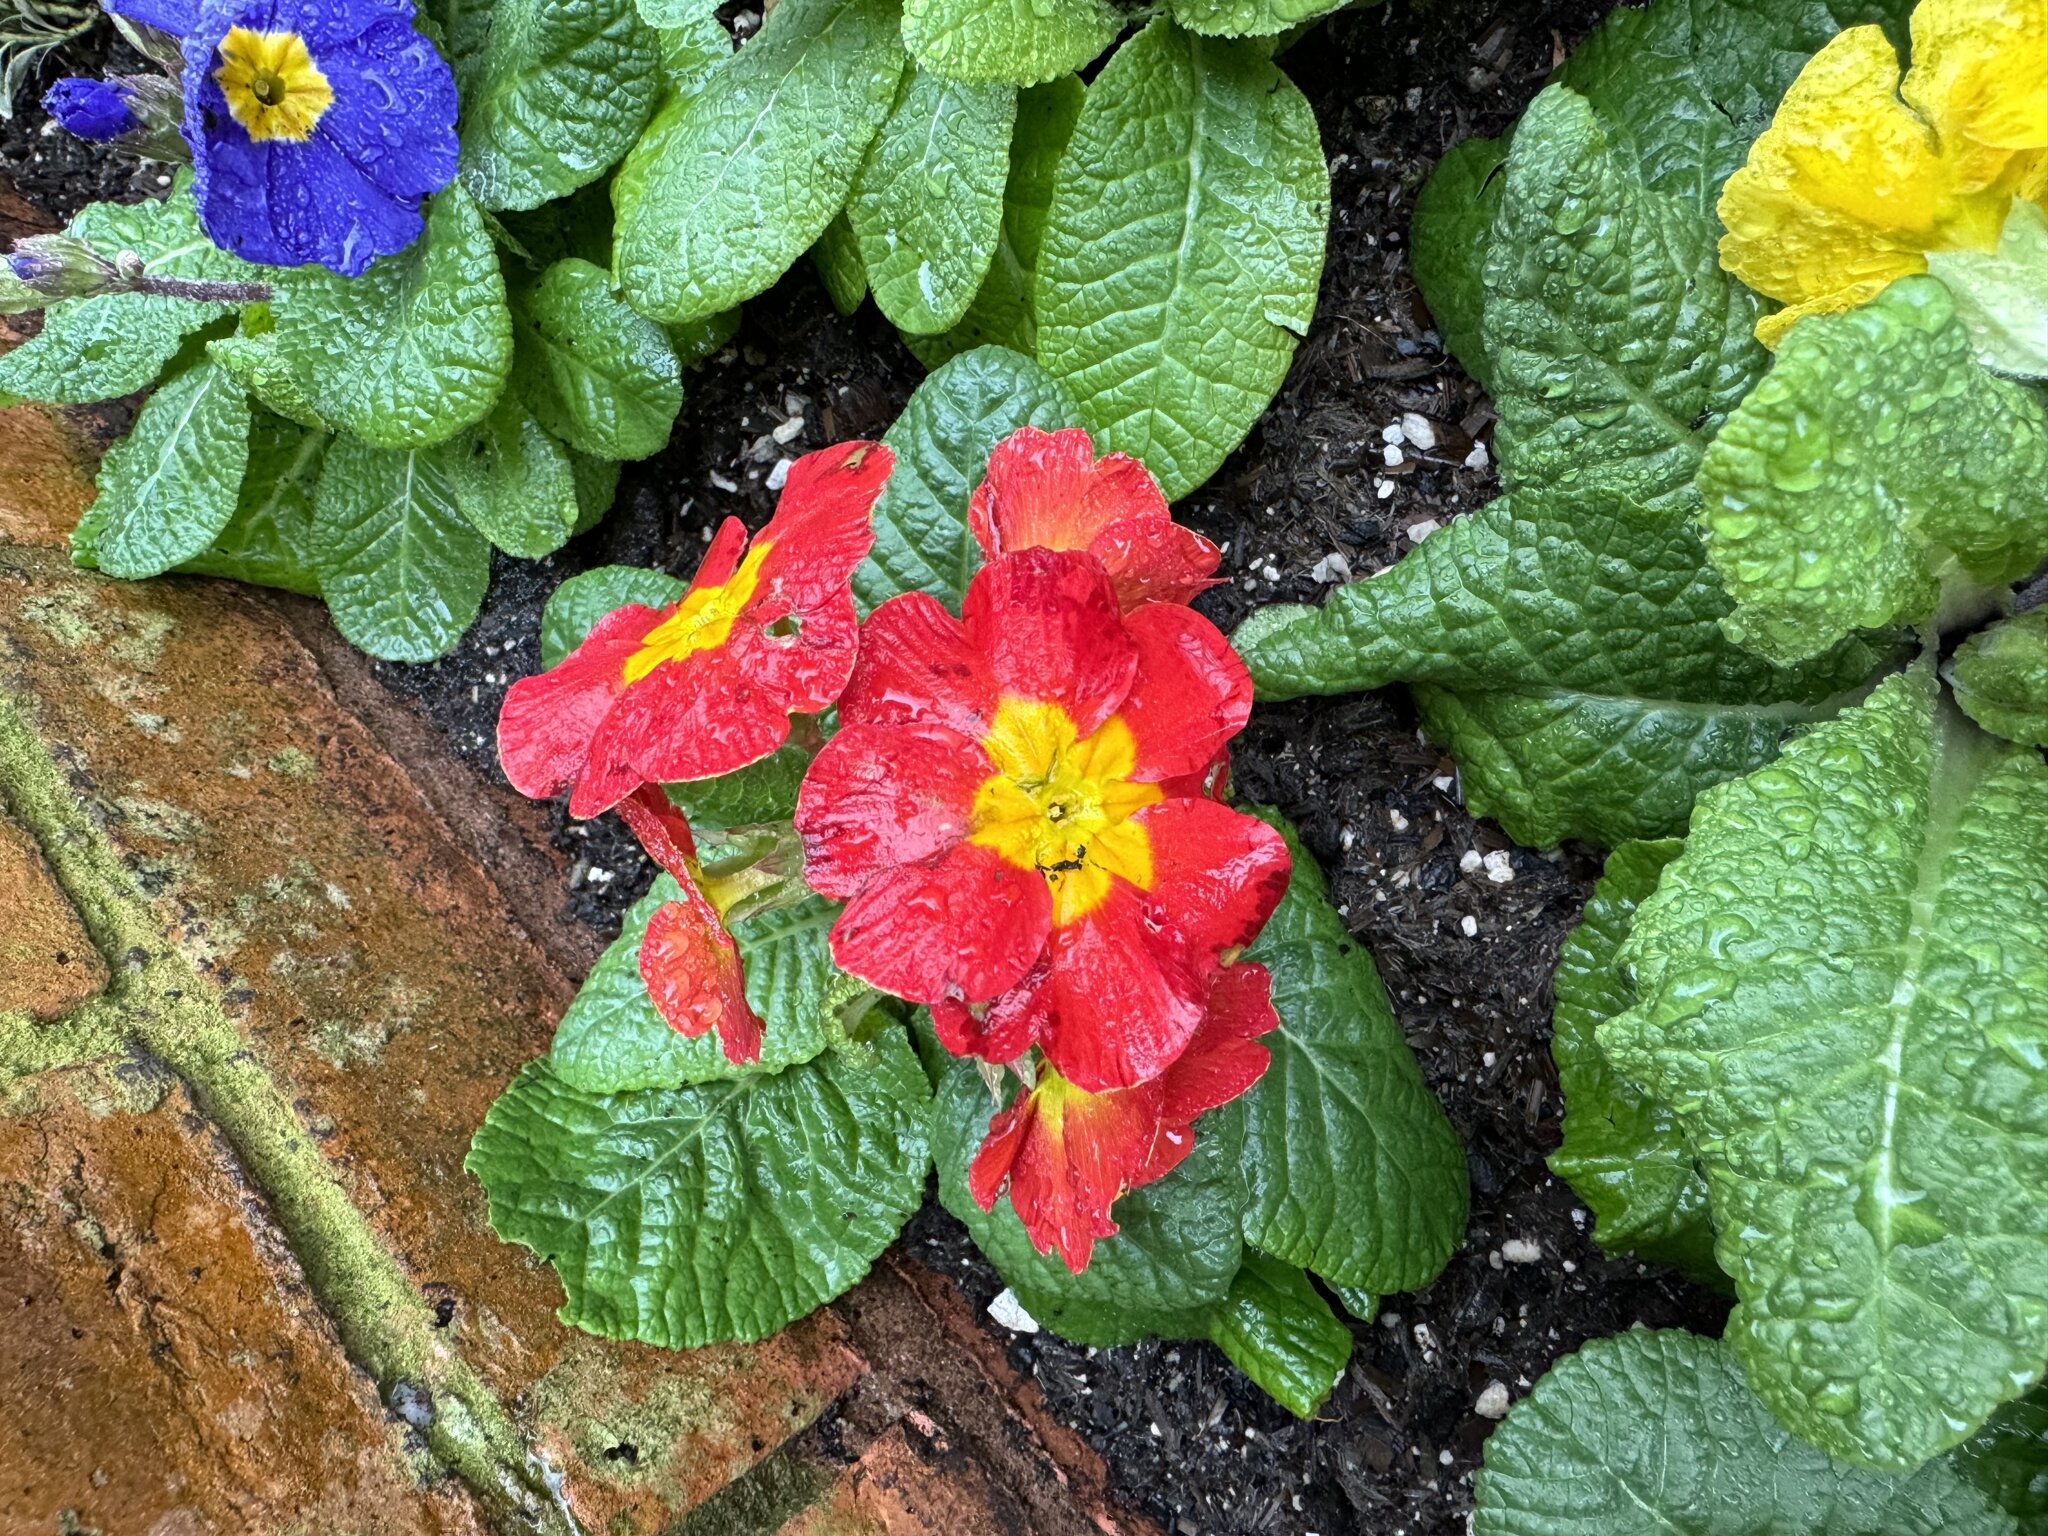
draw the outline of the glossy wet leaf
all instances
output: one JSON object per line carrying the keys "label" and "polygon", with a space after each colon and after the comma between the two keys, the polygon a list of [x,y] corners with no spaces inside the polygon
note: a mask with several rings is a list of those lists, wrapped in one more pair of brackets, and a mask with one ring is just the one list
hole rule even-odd
{"label": "glossy wet leaf", "polygon": [[1314,312],[1329,212],[1329,181],[1314,118],[1306,101],[1258,45],[1201,39],[1161,19],[1124,45],[1093,82],[1057,171],[1033,288],[1039,360],[1070,387],[1100,450],[1127,452],[1143,461],[1174,500],[1204,481],[1243,438],[1274,395]]}
{"label": "glossy wet leaf", "polygon": [[1892,652],[1856,641],[1800,669],[1777,669],[1731,644],[1718,625],[1730,608],[1686,516],[1651,511],[1609,493],[1507,495],[1441,529],[1389,571],[1336,589],[1320,609],[1274,604],[1247,618],[1233,637],[1264,698],[1365,690],[1399,680],[1410,682],[1430,735],[1456,754],[1465,804],[1477,815],[1497,817],[1517,840],[1541,846],[1576,836],[1605,845],[1681,832],[1698,791],[1770,760],[1787,731],[1829,716],[1852,699]]}
{"label": "glossy wet leaf", "polygon": [[1942,1461],[1902,1478],[1834,1463],[1786,1432],[1756,1400],[1723,1344],[1683,1332],[1639,1330],[1592,1342],[1555,1364],[1487,1441],[1484,1467],[1475,1481],[1474,1536],[2011,1536],[2012,1523]]}
{"label": "glossy wet leaf", "polygon": [[907,0],[903,9],[902,40],[920,68],[960,81],[1005,82],[1020,86],[1043,83],[1083,67],[1106,50],[1124,25],[1117,11],[1103,0]]}
{"label": "glossy wet leaf", "polygon": [[1770,373],[1732,415],[1700,468],[1701,519],[1708,555],[1736,603],[1723,625],[1739,643],[1778,660],[1797,660],[1824,648],[1851,630],[1928,619],[1947,601],[2027,575],[2048,552],[2048,423],[2034,394],[1981,368],[1945,287],[1925,277],[1901,279],[1870,303],[1845,314],[1807,317],[1788,333]]}
{"label": "glossy wet leaf", "polygon": [[867,274],[862,262],[858,241],[843,211],[831,221],[811,249],[813,264],[835,307],[841,315],[852,315],[869,292]]}
{"label": "glossy wet leaf", "polygon": [[1638,1002],[1596,1036],[1611,1063],[1678,1114],[1708,1182],[1723,1263],[1740,1298],[1726,1334],[1752,1385],[1787,1426],[1824,1450],[1869,1465],[1908,1469],[1967,1438],[1997,1406],[2034,1384],[2048,1355],[2048,773],[2039,755],[1987,737],[1942,700],[1925,662],[1885,682],[1866,703],[1794,740],[1775,763],[1703,794],[1684,850],[1637,912],[1619,961],[1634,974]]}
{"label": "glossy wet leaf", "polygon": [[1352,1336],[1300,1269],[1248,1249],[1225,1298],[1213,1308],[1209,1335],[1235,1365],[1277,1401],[1301,1418],[1312,1418],[1342,1378],[1352,1353]]}
{"label": "glossy wet leaf", "polygon": [[553,552],[569,539],[580,512],[569,452],[542,427],[520,398],[507,393],[484,421],[439,449],[457,505],[466,521],[499,549],[518,558],[539,559]]}
{"label": "glossy wet leaf", "polygon": [[267,330],[250,334],[245,316],[243,331],[207,343],[207,356],[240,382],[255,403],[304,427],[332,432],[334,426],[323,419],[312,403],[310,392],[278,347],[274,336]]}
{"label": "glossy wet leaf", "polygon": [[2036,608],[2023,615],[2002,620],[1963,643],[1952,660],[1950,676],[1957,704],[1982,727],[2007,739],[2029,746],[2048,746],[2048,608]]}
{"label": "glossy wet leaf", "polygon": [[632,603],[660,609],[679,599],[688,584],[663,572],[631,566],[602,566],[570,576],[550,595],[543,611],[540,638],[542,668],[551,669],[579,645],[599,619],[620,607]]}
{"label": "glossy wet leaf", "polygon": [[1410,231],[1411,263],[1417,282],[1449,350],[1473,377],[1485,385],[1492,377],[1482,322],[1484,306],[1483,278],[1489,234],[1505,183],[1506,144],[1500,139],[1466,139],[1445,152],[1418,196]]}
{"label": "glossy wet leaf", "polygon": [[679,362],[666,332],[613,297],[606,272],[585,260],[569,258],[549,266],[539,284],[516,304],[516,382],[536,418],[549,432],[584,453],[617,460],[646,458],[666,446],[683,398]]}
{"label": "glossy wet leaf", "polygon": [[177,567],[182,572],[225,577],[318,597],[320,593],[312,540],[313,500],[332,434],[309,430],[264,410],[252,415],[247,464],[233,518],[208,548]]}
{"label": "glossy wet leaf", "polygon": [[1952,1460],[1959,1473],[2015,1519],[2019,1536],[2048,1536],[2048,1395],[2039,1390],[2000,1408],[1976,1435],[1956,1451]]}
{"label": "glossy wet leaf", "polygon": [[205,550],[233,518],[247,461],[250,409],[243,387],[216,364],[202,360],[157,389],[146,402],[128,436],[110,450],[99,474],[99,495],[92,508],[96,534],[94,556],[99,569],[116,576],[147,577],[163,572]]}
{"label": "glossy wet leaf", "polygon": [[928,1086],[901,1031],[889,1031],[867,1053],[829,1054],[780,1072],[690,1086],[606,1095],[572,1088],[545,1059],[527,1067],[486,1115],[464,1166],[484,1184],[496,1232],[549,1258],[563,1282],[562,1320],[596,1334],[676,1348],[767,1337],[853,1286],[895,1236],[922,1199],[928,1164]]}
{"label": "glossy wet leaf", "polygon": [[791,741],[768,756],[729,774],[707,779],[675,783],[667,786],[669,797],[682,808],[694,827],[721,828],[786,820],[793,815],[801,782],[814,753]]}

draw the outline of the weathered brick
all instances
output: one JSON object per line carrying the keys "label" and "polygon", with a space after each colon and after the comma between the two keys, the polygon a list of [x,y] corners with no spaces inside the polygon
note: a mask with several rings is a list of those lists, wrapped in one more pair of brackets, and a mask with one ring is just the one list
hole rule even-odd
{"label": "weathered brick", "polygon": [[[0,410],[0,492],[0,543],[63,547],[71,530],[94,497],[95,448],[60,413],[41,405],[25,404]],[[7,335],[0,331],[0,351],[6,350]]]}
{"label": "weathered brick", "polygon": [[26,831],[0,812],[0,1013],[22,1010],[43,1021],[55,1020],[98,994],[106,982],[106,969],[72,906],[55,883],[37,845]]}
{"label": "weathered brick", "polygon": [[68,1529],[177,1535],[371,1531],[397,1536],[477,1536],[482,1528],[466,1490],[406,1445],[404,1426],[384,1413],[371,1382],[349,1364],[285,1244],[181,1085],[159,1067],[130,1062],[49,1073],[18,1087],[0,1113],[0,1301],[10,1314],[0,1330],[0,1531],[50,1533]]}
{"label": "weathered brick", "polygon": [[943,1435],[898,1423],[873,1442],[820,1503],[786,1523],[777,1536],[1008,1536],[1023,1536],[1029,1528],[1024,1512],[989,1483],[979,1465],[950,1446]]}

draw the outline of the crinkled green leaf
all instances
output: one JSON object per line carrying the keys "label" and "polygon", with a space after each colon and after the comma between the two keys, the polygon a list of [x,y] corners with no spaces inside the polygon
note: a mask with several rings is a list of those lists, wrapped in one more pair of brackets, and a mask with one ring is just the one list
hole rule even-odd
{"label": "crinkled green leaf", "polygon": [[631,0],[494,0],[488,11],[488,37],[463,74],[460,168],[464,184],[485,209],[531,209],[595,180],[624,154],[647,123],[662,84],[658,43]]}
{"label": "crinkled green leaf", "polygon": [[432,450],[387,451],[344,436],[330,447],[315,497],[313,544],[322,593],[338,628],[356,647],[385,660],[424,662],[448,652],[477,616],[489,580],[489,545],[461,516],[442,456]]}
{"label": "crinkled green leaf", "polygon": [[182,572],[235,579],[318,597],[320,592],[312,542],[313,500],[332,434],[302,427],[266,410],[253,413],[248,442],[248,460],[234,516],[210,547],[177,567]]}
{"label": "crinkled green leaf", "polygon": [[1980,1432],[1956,1451],[1952,1459],[1957,1470],[2016,1520],[2019,1536],[2048,1536],[2048,1393],[2039,1390],[1999,1408]]}
{"label": "crinkled green leaf", "polygon": [[1517,840],[1544,846],[1575,836],[1606,845],[1681,832],[1698,791],[1770,760],[1787,730],[1835,713],[1892,653],[1856,640],[1799,669],[1777,669],[1730,644],[1717,623],[1730,608],[1684,515],[1649,511],[1613,494],[1584,492],[1571,499],[1525,492],[1499,499],[1436,533],[1392,569],[1337,589],[1320,610],[1274,604],[1248,617],[1233,637],[1264,698],[1360,690],[1408,680],[1432,735],[1458,756],[1465,801],[1474,814],[1497,817]]}
{"label": "crinkled green leaf", "polygon": [[1447,347],[1473,378],[1486,385],[1492,375],[1481,320],[1484,304],[1483,277],[1490,233],[1505,182],[1506,143],[1500,139],[1467,139],[1445,152],[1418,196],[1410,232],[1411,268]]}
{"label": "crinkled green leaf", "polygon": [[1248,1249],[1226,1297],[1214,1307],[1210,1336],[1232,1362],[1266,1392],[1300,1418],[1312,1418],[1343,1376],[1352,1352],[1352,1336],[1300,1269]]}
{"label": "crinkled green leaf", "polygon": [[1018,101],[1014,85],[959,82],[912,67],[854,182],[846,211],[876,303],[886,317],[906,331],[922,334],[942,332],[962,318],[988,271],[996,249]]}
{"label": "crinkled green leaf", "polygon": [[981,556],[967,523],[967,505],[995,445],[1025,424],[1053,430],[1074,424],[1076,410],[1065,388],[1029,358],[991,346],[966,353],[947,363],[921,384],[882,440],[896,453],[896,464],[874,510],[874,549],[853,577],[855,596],[869,609],[899,592],[924,591],[956,610]]}
{"label": "crinkled green leaf", "polygon": [[1276,36],[1302,26],[1343,7],[1350,0],[1171,0],[1168,9],[1176,23],[1191,32],[1216,37]]}
{"label": "crinkled green leaf", "polygon": [[2033,394],[1982,369],[1945,287],[1929,277],[1901,279],[1870,303],[1845,314],[1809,317],[1791,329],[1769,373],[1729,419],[1699,469],[1706,551],[1736,603],[1722,625],[1738,643],[1782,662],[1810,657],[1853,629],[1931,619],[1944,601],[2024,576],[2048,553],[2048,425]]}
{"label": "crinkled green leaf", "polygon": [[2048,1347],[2048,781],[2041,757],[1986,736],[1940,699],[1930,664],[1884,682],[1865,703],[1791,743],[1775,763],[1702,794],[1684,850],[1637,912],[1619,961],[1635,978],[1637,1005],[1597,1031],[1613,1065],[1678,1113],[1707,1178],[1724,1266],[1739,1295],[1726,1335],[1758,1395],[1804,1440],[1859,1464],[1908,1469],[1967,1438],[1996,1407],[2040,1379]]}
{"label": "crinkled green leaf", "polygon": [[1036,353],[1036,325],[1031,296],[1032,277],[1038,257],[1057,166],[1085,98],[1085,89],[1077,76],[1068,75],[1019,92],[997,247],[988,272],[966,314],[951,329],[934,336],[903,335],[907,346],[928,368],[936,369],[953,357],[983,345],[1004,346],[1030,357]]}
{"label": "crinkled green leaf", "polygon": [[1207,1307],[1225,1297],[1244,1252],[1237,1217],[1244,1196],[1232,1123],[1212,1113],[1196,1123],[1194,1149],[1170,1175],[1119,1198],[1111,1212],[1120,1232],[1095,1243],[1090,1262],[1078,1276],[1069,1272],[1057,1254],[1038,1255],[1005,1193],[984,1213],[967,1190],[967,1171],[997,1105],[972,1063],[955,1060],[939,1084],[932,1112],[932,1149],[938,1164],[940,1201],[959,1218],[1035,1320],[1064,1337],[1095,1347],[1127,1344],[1147,1336],[1202,1337],[1208,1333]]}
{"label": "crinkled green leaf", "polygon": [[921,68],[958,81],[1005,82],[1020,86],[1040,84],[1077,70],[1099,56],[1114,40],[1124,24],[1119,12],[1104,0],[906,0],[901,25],[902,42]]}
{"label": "crinkled green leaf", "polygon": [[207,356],[233,376],[259,405],[302,426],[332,432],[332,424],[324,421],[313,406],[308,389],[286,361],[268,330],[253,334],[248,331],[246,313],[243,332],[208,342]]}
{"label": "crinkled green leaf", "polygon": [[439,449],[457,505],[466,521],[500,550],[517,557],[539,559],[553,552],[568,540],[581,512],[569,452],[538,423],[523,401],[508,393],[482,422]]}
{"label": "crinkled green leaf", "polygon": [[579,514],[572,533],[579,535],[597,526],[609,511],[614,501],[621,474],[621,466],[617,461],[586,454],[570,449],[569,453],[579,508]]}
{"label": "crinkled green leaf", "polygon": [[2048,746],[2048,608],[2036,608],[2025,614],[1996,623],[1961,646],[1952,661],[1951,678],[1957,703],[1980,727],[2027,746]]}
{"label": "crinkled green leaf", "polygon": [[1475,1482],[1474,1536],[2010,1536],[2012,1524],[1942,1461],[1902,1478],[1840,1466],[1786,1433],[1755,1399],[1723,1344],[1682,1332],[1639,1330],[1592,1342],[1553,1366],[1486,1442],[1485,1463]]}
{"label": "crinkled green leaf", "polygon": [[[150,385],[177,352],[186,335],[232,312],[232,306],[135,294],[118,294],[62,301],[47,308],[42,332],[0,358],[0,393],[57,403],[80,403],[125,395]],[[82,210],[65,231],[110,258],[125,250],[137,253],[155,275],[212,281],[266,281],[275,275],[220,250],[202,231],[184,172],[169,197],[133,204],[94,203]]]}
{"label": "crinkled green leaf", "polygon": [[2014,198],[1996,251],[1986,252],[1970,250],[1930,251],[1927,255],[1928,270],[1949,288],[1959,319],[1970,334],[1979,360],[1997,371],[2037,381],[2048,378],[2048,212],[2026,198]]}
{"label": "crinkled green leaf", "polygon": [[1101,449],[1138,456],[1176,499],[1204,481],[1244,437],[1277,390],[1314,312],[1329,213],[1329,181],[1314,118],[1305,99],[1257,44],[1216,42],[1188,34],[1161,18],[1124,45],[1091,85],[1057,172],[1033,287],[1039,360],[1070,387]]}
{"label": "crinkled green leaf", "polygon": [[926,1126],[930,1091],[902,1032],[891,1030],[869,1052],[831,1053],[781,1072],[677,1088],[605,1096],[572,1088],[543,1059],[524,1070],[487,1114],[464,1165],[484,1183],[496,1232],[549,1258],[565,1285],[562,1320],[597,1334],[677,1348],[767,1337],[843,1292],[859,1280],[921,1202],[929,1163]]}
{"label": "crinkled green leaf", "polygon": [[551,670],[573,651],[602,617],[620,607],[635,603],[658,609],[678,600],[688,584],[665,573],[645,568],[613,565],[594,568],[568,578],[551,594],[543,610],[540,638],[542,666]]}
{"label": "crinkled green leaf", "polygon": [[842,210],[827,226],[810,251],[814,266],[836,310],[842,315],[852,315],[868,293],[867,273],[862,261],[858,239]]}
{"label": "crinkled green leaf", "polygon": [[1377,1319],[1380,1309],[1380,1298],[1370,1291],[1362,1288],[1331,1284],[1330,1289],[1347,1312],[1358,1321],[1370,1323]]}
{"label": "crinkled green leaf", "polygon": [[1417,1288],[1437,1275],[1462,1238],[1469,1195],[1463,1147],[1424,1080],[1388,1002],[1373,961],[1329,903],[1322,874],[1276,812],[1260,811],[1289,841],[1294,864],[1286,896],[1244,958],[1268,966],[1279,1027],[1260,1038],[1273,1054],[1268,1070],[1245,1096],[1212,1116],[1242,1119],[1248,1199],[1242,1218],[1242,1232],[1251,1246],[1337,1283],[1386,1294]]}
{"label": "crinkled green leaf", "polygon": [[1682,840],[1627,842],[1613,852],[1579,922],[1561,947],[1554,982],[1552,1053],[1565,1103],[1562,1144],[1547,1160],[1552,1171],[1571,1185],[1596,1216],[1594,1239],[1611,1253],[1631,1253],[1676,1266],[1696,1278],[1717,1283],[1722,1278],[1712,1256],[1714,1234],[1706,1190],[1683,1132],[1669,1108],[1641,1093],[1611,1067],[1595,1042],[1596,1027],[1625,1011],[1633,1001],[1633,991],[1615,961],[1637,907],[1655,888],[1662,869],[1682,850]]}
{"label": "crinkled green leaf", "polygon": [[1608,131],[1582,97],[1555,85],[1538,96],[1516,128],[1484,269],[1483,337],[1499,419],[1496,443],[1506,489],[1616,490],[1658,507],[1694,505],[1692,480],[1707,441],[1761,373],[1765,355],[1752,336],[1758,300],[1718,267],[1718,223],[1695,204],[1644,188],[1631,157],[1615,151]]}
{"label": "crinkled green leaf", "polygon": [[777,1071],[817,1056],[827,1046],[824,1011],[835,973],[825,938],[838,909],[819,898],[743,921],[732,929],[741,957],[748,1000],[765,1027],[760,1061],[744,1065],[728,1061],[714,1031],[688,1038],[670,1028],[654,1006],[639,972],[639,951],[649,921],[660,904],[680,897],[674,878],[664,874],[626,916],[620,937],[607,948],[557,1027],[550,1058],[554,1072],[571,1088],[596,1093],[674,1087]]}
{"label": "crinkled green leaf", "polygon": [[638,7],[641,17],[649,26],[659,29],[680,29],[715,17],[717,6],[709,0],[638,0]]}
{"label": "crinkled green leaf", "polygon": [[620,461],[648,457],[665,447],[682,403],[680,367],[666,332],[613,297],[605,272],[588,262],[572,258],[555,263],[517,305],[517,379],[537,418],[551,432],[582,452]]}
{"label": "crinkled green leaf", "polygon": [[206,549],[234,516],[248,455],[250,409],[244,388],[221,367],[204,360],[173,377],[152,394],[127,437],[110,449],[98,477],[99,495],[94,505],[94,557],[100,570],[123,578],[158,575]]}
{"label": "crinkled green leaf", "polygon": [[482,418],[500,396],[512,357],[511,325],[495,246],[476,204],[457,182],[433,197],[424,236],[406,251],[379,259],[361,277],[345,278],[316,267],[297,268],[280,284],[273,308],[275,346],[320,417],[379,448],[421,447],[441,442]]}
{"label": "crinkled green leaf", "polygon": [[[657,25],[656,36],[666,92],[674,96],[693,94],[734,54],[733,38],[718,20],[715,8],[699,4],[697,0],[685,0],[685,5],[676,8],[693,12],[674,23]],[[644,18],[647,4],[641,4]]]}
{"label": "crinkled green leaf", "polygon": [[700,92],[667,104],[622,165],[612,189],[618,218],[615,269],[627,301],[646,315],[671,323],[713,314],[767,289],[816,240],[844,203],[862,159],[892,104],[904,63],[895,0],[782,0],[754,39],[710,77]]}
{"label": "crinkled green leaf", "polygon": [[788,820],[793,815],[800,785],[815,752],[790,741],[768,756],[733,772],[712,778],[667,785],[670,799],[684,810],[690,822],[697,827],[725,828],[750,824]]}

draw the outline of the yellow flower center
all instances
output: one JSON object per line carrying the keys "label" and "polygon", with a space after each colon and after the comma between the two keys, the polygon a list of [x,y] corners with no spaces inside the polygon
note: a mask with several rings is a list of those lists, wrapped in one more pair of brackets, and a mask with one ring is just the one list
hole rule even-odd
{"label": "yellow flower center", "polygon": [[260,32],[237,26],[229,30],[218,47],[223,62],[213,76],[223,90],[232,118],[246,129],[252,140],[304,142],[333,100],[333,92],[300,35],[294,32]]}
{"label": "yellow flower center", "polygon": [[1070,716],[1056,703],[1005,697],[982,744],[997,770],[978,787],[973,805],[970,841],[992,849],[1016,866],[1038,871],[1050,885],[1057,926],[1079,919],[1103,903],[1116,875],[1143,889],[1153,882],[1152,852],[1146,830],[1128,819],[1140,808],[1164,798],[1158,785],[1133,781],[1137,747],[1128,726],[1114,717],[1083,740]]}
{"label": "yellow flower center", "polygon": [[771,545],[759,542],[748,552],[735,574],[724,584],[699,588],[686,594],[675,612],[645,636],[640,648],[627,658],[623,671],[623,682],[630,686],[666,662],[679,661],[695,653],[715,649],[726,643],[736,620],[758,589],[761,568]]}

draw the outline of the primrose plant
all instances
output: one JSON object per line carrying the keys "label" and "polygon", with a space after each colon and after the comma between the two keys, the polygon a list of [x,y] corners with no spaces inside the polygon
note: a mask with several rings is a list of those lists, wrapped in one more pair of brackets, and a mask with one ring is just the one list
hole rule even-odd
{"label": "primrose plant", "polygon": [[[1436,1273],[1458,1241],[1466,1195],[1462,1154],[1393,1022],[1379,983],[1276,818],[1228,803],[1229,746],[1251,709],[1251,680],[1228,641],[1186,601],[1212,582],[1218,550],[1172,520],[1158,484],[1133,458],[1097,455],[1086,431],[1005,425],[1047,381],[1025,358],[986,348],[943,366],[883,443],[846,443],[796,461],[773,519],[752,539],[728,521],[689,587],[657,573],[610,567],[566,582],[546,617],[550,670],[512,686],[500,720],[500,756],[514,785],[588,816],[617,808],[663,873],[562,1021],[549,1057],[527,1069],[491,1110],[470,1154],[498,1231],[555,1262],[572,1324],[674,1347],[763,1336],[855,1282],[919,1203],[935,1157],[940,1191],[1029,1310],[1048,1326],[1091,1344],[1158,1336],[1213,1338],[1280,1401],[1306,1415],[1329,1394],[1349,1357],[1350,1335],[1311,1273],[1356,1314]],[[878,533],[916,520],[939,589],[967,574],[956,600],[900,587],[856,617],[884,577]]]}

